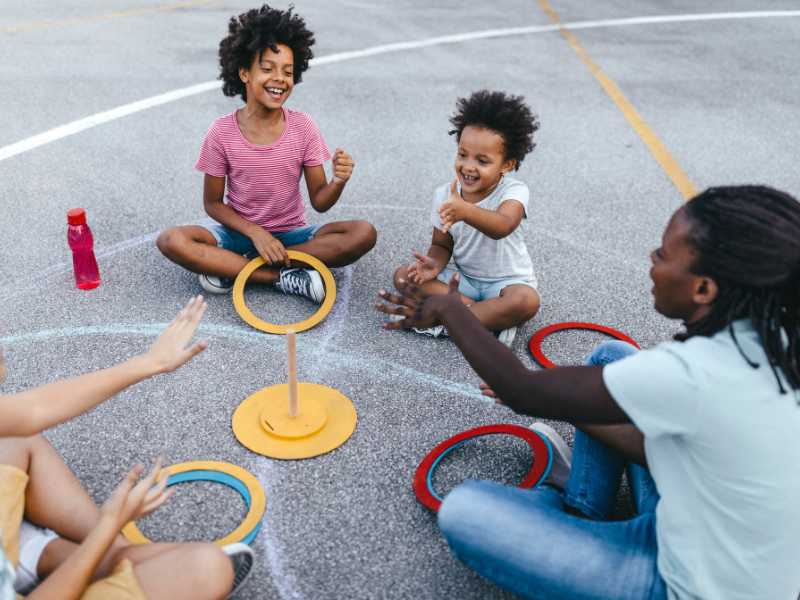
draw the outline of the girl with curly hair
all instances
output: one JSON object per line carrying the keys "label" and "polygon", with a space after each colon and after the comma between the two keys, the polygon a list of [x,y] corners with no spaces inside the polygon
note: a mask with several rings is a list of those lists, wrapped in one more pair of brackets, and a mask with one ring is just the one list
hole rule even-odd
{"label": "girl with curly hair", "polygon": [[324,286],[317,271],[291,267],[286,248],[312,254],[330,267],[340,267],[356,261],[374,246],[377,235],[374,227],[366,221],[340,221],[319,226],[307,224],[299,183],[304,175],[312,208],[323,213],[336,204],[354,170],[354,160],[345,150],[337,149],[332,157],[333,180],[328,181],[322,164],[332,158],[317,125],[307,114],[286,108],[285,104],[312,58],[313,34],[291,8],[285,12],[265,5],[230,19],[228,36],[220,43],[219,59],[225,96],[241,96],[245,106],[214,121],[203,142],[196,168],[205,173],[203,200],[206,213],[218,223],[209,228],[194,225],[171,228],[161,233],[156,243],[163,254],[172,261],[198,274],[202,288],[213,293],[228,293],[232,288],[233,280],[252,256],[260,255],[268,263],[251,276],[252,283],[271,284],[284,293],[299,294],[319,303],[324,299]]}
{"label": "girl with curly hair", "polygon": [[[536,279],[520,225],[528,213],[529,191],[526,184],[508,174],[519,169],[520,163],[535,146],[531,138],[540,125],[522,97],[482,90],[458,101],[456,113],[451,120],[458,145],[454,168],[456,177],[452,182],[444,184],[435,191],[431,219],[433,229],[432,240],[427,256],[414,252],[415,263],[397,268],[394,275],[394,285],[400,289],[408,280],[418,285],[423,295],[447,294],[447,281],[457,272],[461,274],[459,289],[462,300],[486,328],[500,332],[499,339],[510,347],[516,333],[517,325],[533,317],[541,306]],[[414,331],[435,337],[447,334],[440,323],[431,323]]]}

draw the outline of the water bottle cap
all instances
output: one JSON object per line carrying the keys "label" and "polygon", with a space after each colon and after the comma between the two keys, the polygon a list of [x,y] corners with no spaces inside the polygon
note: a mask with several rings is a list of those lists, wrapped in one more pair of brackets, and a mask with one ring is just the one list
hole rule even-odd
{"label": "water bottle cap", "polygon": [[86,225],[86,214],[84,208],[73,208],[75,209],[70,209],[67,213],[68,225]]}

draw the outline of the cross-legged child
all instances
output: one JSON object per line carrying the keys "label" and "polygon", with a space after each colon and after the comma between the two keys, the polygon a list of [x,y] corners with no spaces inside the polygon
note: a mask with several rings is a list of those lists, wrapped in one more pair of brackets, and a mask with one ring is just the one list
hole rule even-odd
{"label": "cross-legged child", "polygon": [[[518,169],[523,159],[534,148],[533,135],[540,124],[521,97],[482,90],[458,101],[456,114],[450,119],[458,144],[455,162],[455,180],[440,187],[435,191],[431,216],[433,228],[432,242],[426,256],[414,252],[417,261],[394,271],[394,284],[400,290],[408,280],[419,286],[423,295],[446,294],[448,289],[447,283],[455,272],[459,272],[462,300],[488,329],[501,332],[499,338],[508,346],[513,342],[517,325],[533,317],[541,306],[536,279],[520,225],[529,212],[529,191],[526,184],[507,175]],[[441,323],[415,331],[436,337],[447,333]]]}
{"label": "cross-legged child", "polygon": [[[174,371],[206,348],[205,342],[189,343],[206,307],[201,297],[192,300],[147,352],[113,367],[14,394],[0,395],[0,600],[14,599],[14,591],[28,595],[29,600],[143,600],[147,598],[223,599],[242,584],[253,565],[253,553],[245,544],[234,544],[221,549],[209,543],[152,544],[133,546],[119,535],[120,529],[128,522],[151,512],[167,499],[166,478],[160,478],[160,459],[145,477],[141,465],[132,469],[101,507],[97,507],[53,447],[39,433],[93,408],[128,386],[159,373]],[[6,367],[0,353],[0,383],[5,375]]]}
{"label": "cross-legged child", "polygon": [[249,281],[273,285],[284,293],[299,294],[319,303],[324,299],[324,285],[316,270],[291,268],[286,248],[309,253],[333,268],[353,263],[375,246],[376,229],[367,221],[338,221],[321,226],[307,225],[299,183],[304,175],[311,204],[317,212],[327,212],[338,200],[355,167],[351,155],[339,148],[333,155],[332,181],[327,181],[323,163],[331,158],[319,129],[307,114],[286,108],[285,103],[309,65],[315,40],[302,18],[292,13],[263,6],[230,19],[228,36],[220,43],[219,56],[224,95],[240,95],[246,104],[232,113],[219,118],[211,125],[202,145],[196,168],[205,173],[203,199],[205,212],[218,223],[211,227],[183,226],[162,231],[156,245],[168,259],[198,274],[201,286],[210,293],[229,293],[234,279],[250,258],[260,255],[268,264],[254,273]]}

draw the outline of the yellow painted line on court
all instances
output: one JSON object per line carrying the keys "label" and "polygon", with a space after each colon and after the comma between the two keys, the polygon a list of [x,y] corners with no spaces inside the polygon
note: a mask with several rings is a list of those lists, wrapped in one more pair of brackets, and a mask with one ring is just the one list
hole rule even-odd
{"label": "yellow painted line on court", "polygon": [[42,29],[55,28],[135,16],[157,12],[165,12],[206,5],[220,3],[222,0],[187,0],[179,2],[138,9],[133,9],[103,14],[69,18],[60,20],[54,20],[25,23],[19,25],[0,28],[1,33],[16,33]]}
{"label": "yellow painted line on court", "polygon": [[619,88],[602,70],[594,61],[572,33],[567,28],[563,26],[559,15],[550,5],[549,0],[539,0],[539,4],[542,9],[559,28],[560,33],[620,110],[628,122],[643,141],[653,156],[678,190],[687,201],[697,194],[697,189],[664,144],[655,133],[647,124],[636,109]]}

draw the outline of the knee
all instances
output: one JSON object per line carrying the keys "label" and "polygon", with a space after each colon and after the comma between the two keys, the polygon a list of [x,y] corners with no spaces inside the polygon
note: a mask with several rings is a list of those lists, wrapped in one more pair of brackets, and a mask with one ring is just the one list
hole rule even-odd
{"label": "knee", "polygon": [[585,361],[588,365],[605,365],[619,360],[637,352],[637,348],[626,342],[619,340],[610,340],[601,343],[593,349]]}
{"label": "knee", "polygon": [[437,514],[437,522],[443,534],[449,543],[456,541],[464,536],[469,529],[474,526],[476,514],[480,514],[484,497],[484,493],[480,481],[468,480],[452,490],[444,499]]}
{"label": "knee", "polygon": [[377,241],[377,230],[372,224],[366,221],[356,221],[354,225],[353,238],[355,245],[355,251],[359,257],[370,251],[375,245]]}
{"label": "knee", "polygon": [[196,578],[195,589],[206,590],[209,598],[225,598],[230,591],[234,580],[233,564],[229,557],[218,547],[213,544],[205,543],[192,543],[186,545],[185,549],[187,562],[191,564]]}
{"label": "knee", "polygon": [[171,228],[161,232],[156,239],[156,246],[163,255],[169,258],[172,258],[178,255],[185,241],[185,237],[179,228]]}
{"label": "knee", "polygon": [[402,285],[401,281],[408,281],[408,270],[406,266],[399,266],[395,271],[393,275],[393,284],[396,289],[400,289]]}
{"label": "knee", "polygon": [[540,308],[540,299],[538,294],[535,290],[531,289],[528,293],[522,293],[514,295],[509,301],[509,311],[516,316],[520,323],[528,320],[534,317]]}
{"label": "knee", "polygon": [[46,449],[51,452],[50,443],[41,435],[35,435],[27,437],[18,437],[0,438],[0,464],[14,466],[27,473],[30,469],[30,465],[33,457],[39,449]]}

